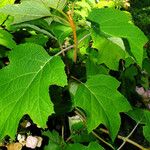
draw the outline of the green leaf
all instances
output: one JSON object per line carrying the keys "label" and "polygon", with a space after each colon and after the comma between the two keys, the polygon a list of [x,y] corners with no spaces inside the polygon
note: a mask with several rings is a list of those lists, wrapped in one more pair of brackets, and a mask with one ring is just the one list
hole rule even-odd
{"label": "green leaf", "polygon": [[73,144],[67,145],[69,146],[65,149],[68,150],[78,150],[76,149],[83,150],[104,150],[104,148],[99,145],[99,144],[95,142],[91,142],[88,146],[86,146],[76,143],[77,144]]}
{"label": "green leaf", "polygon": [[49,93],[49,85],[56,85],[63,86],[67,83],[64,69],[64,65],[62,61],[59,56],[50,57],[42,47],[35,44],[28,43],[16,46],[11,52],[9,57],[10,61],[10,65],[0,70],[0,109],[1,107],[0,116],[0,139],[6,135],[10,135],[12,138],[15,135],[19,121],[23,115],[28,114],[35,123],[43,128],[46,127],[46,123],[48,116],[53,113],[53,105],[50,100]]}
{"label": "green leaf", "polygon": [[[0,0],[0,8],[3,7],[8,4],[12,4],[16,1],[14,0]],[[7,19],[7,15],[1,14],[0,12],[0,24],[1,24]]]}
{"label": "green leaf", "polygon": [[8,4],[12,4],[16,1],[14,0],[1,0],[0,3],[0,7],[2,7]]}
{"label": "green leaf", "polygon": [[87,130],[87,128],[85,128],[85,124],[84,123],[81,119],[82,118],[78,118],[78,116],[73,116],[75,117],[69,117],[69,123],[70,127],[71,135],[72,138],[71,138],[74,143],[88,143],[96,140],[92,133],[89,134]]}
{"label": "green leaf", "polygon": [[122,112],[126,112],[131,109],[131,108],[125,97],[118,92],[117,89],[119,87],[119,83],[117,80],[110,76],[106,75],[94,75],[96,76],[91,76],[87,81],[86,83],[82,83],[79,87],[76,93],[74,101],[75,101],[75,105],[76,107],[80,107],[86,112],[87,118],[87,124],[88,132],[90,132],[97,127],[98,127],[98,125],[102,123],[103,124],[109,129],[111,138],[114,140],[116,135],[117,135],[120,125],[121,120],[120,119],[119,113]]}
{"label": "green leaf", "polygon": [[29,38],[25,38],[25,42],[28,42],[37,44],[43,46],[45,46],[48,40],[48,37],[43,35],[44,34],[36,34],[38,35],[33,35],[30,37]]}
{"label": "green leaf", "polygon": [[50,16],[50,12],[46,6],[42,3],[42,0],[41,2],[33,1],[24,1],[20,4],[7,5],[0,9],[0,13],[1,13],[13,16],[14,18],[14,22],[13,22],[14,24],[23,22],[37,19]]}
{"label": "green leaf", "polygon": [[44,147],[44,150],[62,150],[62,147],[65,146],[65,142],[63,141],[62,137],[59,136],[58,132],[55,131],[49,132],[50,131],[44,133],[45,136],[48,136],[49,140],[49,141],[48,145]]}
{"label": "green leaf", "polygon": [[72,29],[68,26],[63,25],[59,23],[52,23],[51,25],[51,29],[52,33],[56,36],[57,39],[60,44],[64,44],[62,43],[64,42],[66,37],[72,32]]}
{"label": "green leaf", "polygon": [[139,123],[144,124],[146,125],[143,127],[143,133],[146,139],[150,142],[150,111],[146,110],[139,109],[136,109],[129,111],[127,114],[133,119],[137,122],[141,122]]}
{"label": "green leaf", "polygon": [[103,63],[108,67],[113,70],[118,70],[119,64],[120,59],[125,59],[125,51],[119,46],[107,39],[101,36],[100,35],[100,34],[95,31],[92,31],[92,35],[93,43],[92,47],[98,49],[99,54],[98,57],[98,64],[102,64]]}
{"label": "green leaf", "polygon": [[0,29],[0,45],[4,46],[10,49],[14,48],[16,44],[14,40],[13,41],[13,36],[8,32],[4,30]]}
{"label": "green leaf", "polygon": [[143,64],[143,68],[150,76],[150,59],[149,58],[145,58],[147,59],[144,59]]}
{"label": "green leaf", "polygon": [[52,0],[22,0],[22,3],[24,1],[28,1],[33,2],[34,1],[42,3],[41,2],[47,7],[50,7],[54,9],[56,9],[60,11],[64,8],[67,2],[67,0],[54,0],[56,1]]}
{"label": "green leaf", "polygon": [[111,36],[125,38],[128,40],[130,47],[130,49],[137,62],[140,66],[142,65],[143,55],[143,47],[144,45],[147,41],[147,39],[143,32],[137,27],[132,23],[131,16],[126,12],[121,11],[116,9],[106,8],[104,9],[93,9],[87,18],[91,21],[95,23],[98,23],[100,27],[100,29],[103,33]]}
{"label": "green leaf", "polygon": [[97,65],[97,64],[93,62],[95,61],[91,61],[93,60],[89,58],[86,63],[86,75],[87,77],[99,74],[105,74],[105,75],[109,74],[109,70],[105,67],[101,65]]}
{"label": "green leaf", "polygon": [[46,5],[50,7],[58,10],[62,10],[65,6],[67,2],[67,0],[54,0],[56,1],[52,0],[43,0],[46,4]]}

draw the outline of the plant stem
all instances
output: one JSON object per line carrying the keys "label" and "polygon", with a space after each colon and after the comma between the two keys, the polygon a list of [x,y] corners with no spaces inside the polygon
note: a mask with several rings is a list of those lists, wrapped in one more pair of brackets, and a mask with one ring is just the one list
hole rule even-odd
{"label": "plant stem", "polygon": [[[130,137],[136,129],[140,122],[140,120],[135,126],[130,133],[126,138],[127,139],[131,138]],[[125,145],[126,141],[125,139],[123,142],[117,150],[121,150],[121,148]]]}
{"label": "plant stem", "polygon": [[[114,148],[111,144],[107,142],[103,139],[94,131],[92,131],[92,133],[95,137],[101,141],[114,150]],[[75,112],[79,117],[80,115],[80,118],[84,121],[82,122],[86,123],[85,115],[81,112],[83,111],[81,111],[77,108],[76,108]]]}
{"label": "plant stem", "polygon": [[74,61],[76,64],[77,58],[77,52],[78,44],[76,31],[76,27],[75,23],[73,19],[73,13],[70,9],[67,13],[68,17],[68,22],[69,20],[70,26],[71,28],[73,33],[74,47]]}
{"label": "plant stem", "polygon": [[[127,138],[120,135],[118,135],[117,138],[127,142],[137,147],[142,150],[147,150],[149,149],[145,148],[139,144]],[[101,128],[100,127],[100,131],[102,131],[104,133],[109,134],[108,130]]]}
{"label": "plant stem", "polygon": [[[54,55],[57,56],[65,52],[66,51],[70,50],[70,49],[74,48],[74,45],[70,45],[70,46],[64,49],[63,49],[56,54]],[[88,34],[86,35],[79,40],[78,44],[82,42],[83,40],[90,36],[90,34]]]}
{"label": "plant stem", "polygon": [[95,133],[97,132],[92,131],[92,134],[101,141],[114,150],[116,149],[111,145],[111,144],[107,142],[103,139],[97,134]]}
{"label": "plant stem", "polygon": [[75,45],[70,45],[70,46],[64,49],[63,49],[56,54],[54,55],[57,56],[65,52],[66,51],[67,51],[73,48],[74,46]]}
{"label": "plant stem", "polygon": [[[141,121],[139,121],[127,137],[124,137],[120,135],[117,136],[117,138],[122,140],[126,143],[127,142],[135,146],[136,147],[137,147],[142,150],[150,150],[147,148],[145,148],[141,145],[129,139],[129,138],[133,133],[137,127],[140,122]],[[77,108],[76,109],[75,113],[80,116],[80,117],[86,124],[86,118],[84,114]],[[114,149],[112,145],[109,143],[105,141],[100,137],[97,135],[95,135],[96,133],[93,134],[94,131],[92,131],[92,134],[98,138],[100,140],[106,144],[110,147]],[[104,133],[108,134],[109,136],[109,134],[108,130],[101,128],[100,127],[100,131],[102,131]],[[122,148],[124,145],[124,143],[122,147],[120,146]],[[116,149],[119,150],[120,150],[120,149]]]}

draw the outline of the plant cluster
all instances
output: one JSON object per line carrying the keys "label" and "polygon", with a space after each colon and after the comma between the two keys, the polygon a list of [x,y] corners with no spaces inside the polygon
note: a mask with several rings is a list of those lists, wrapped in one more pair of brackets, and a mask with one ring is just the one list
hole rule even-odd
{"label": "plant cluster", "polygon": [[33,149],[56,150],[74,150],[79,149],[83,150],[126,149],[137,149],[148,150],[150,139],[150,93],[149,89],[150,71],[150,56],[147,47],[148,38],[145,35],[134,23],[132,16],[127,10],[130,5],[129,1],[121,1],[115,0],[109,1],[79,0],[23,0],[19,1],[11,0],[3,0],[0,4],[0,107],[0,137],[2,145],[10,150],[13,149],[17,150],[29,148]]}

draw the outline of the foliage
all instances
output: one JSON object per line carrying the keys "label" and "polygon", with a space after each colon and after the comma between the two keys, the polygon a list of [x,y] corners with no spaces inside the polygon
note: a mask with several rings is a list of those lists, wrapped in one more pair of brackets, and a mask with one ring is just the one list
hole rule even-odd
{"label": "foliage", "polygon": [[[139,95],[138,86],[144,87],[148,94],[150,72],[149,68],[150,60],[148,51],[146,45],[148,39],[141,30],[134,23],[131,14],[125,10],[128,2],[114,0],[109,2],[104,1],[96,3],[94,0],[81,0],[77,1],[55,0],[22,0],[18,2],[5,0],[1,2],[0,9],[0,68],[0,108],[0,139],[4,141],[8,135],[15,143],[15,136],[22,134],[29,135],[33,132],[31,128],[37,129],[40,133],[34,135],[42,136],[44,141],[48,138],[47,145],[43,144],[45,150],[50,149],[57,150],[64,149],[68,150],[73,149],[89,150],[104,149],[108,147],[113,149],[118,148],[118,150],[124,145],[119,145],[117,139],[124,139],[120,134],[124,132],[124,136],[130,136],[133,131],[128,132],[128,126],[135,129],[133,119],[139,124],[144,124],[143,133],[140,132],[144,139],[143,146],[148,146],[150,129],[149,100],[149,95]],[[124,127],[124,120],[133,118],[132,123],[128,122]],[[142,146],[132,141],[133,145],[141,148]],[[31,127],[27,126],[25,122],[31,122]],[[85,137],[81,140],[79,137]],[[129,140],[125,138],[125,142]]]}

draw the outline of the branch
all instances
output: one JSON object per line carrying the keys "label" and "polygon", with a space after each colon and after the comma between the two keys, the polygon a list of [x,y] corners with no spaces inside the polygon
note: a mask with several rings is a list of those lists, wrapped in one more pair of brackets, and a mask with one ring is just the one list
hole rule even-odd
{"label": "branch", "polygon": [[[118,135],[117,138],[127,142],[135,146],[136,147],[137,147],[142,150],[150,150],[146,148],[145,148],[139,144],[127,138],[120,135]],[[109,134],[108,130],[101,128],[100,127],[100,131],[102,131],[104,133]]]}
{"label": "branch", "polygon": [[[94,131],[92,131],[92,134],[98,139],[104,143],[112,149],[115,150],[115,148],[109,143],[103,139]],[[75,112],[79,117],[80,115],[80,118],[84,121],[82,122],[86,123],[85,115],[81,112],[83,111],[81,111],[77,108],[76,108]]]}
{"label": "branch", "polygon": [[[57,56],[65,52],[66,51],[70,50],[70,49],[74,48],[74,45],[70,45],[70,46],[66,48],[61,50],[61,51],[54,55]],[[78,45],[80,43],[85,39],[91,35],[90,33],[86,35],[79,40]]]}
{"label": "branch", "polygon": [[114,150],[116,149],[111,145],[111,144],[107,142],[103,139],[97,134],[95,133],[97,132],[92,131],[92,134],[101,141]]}
{"label": "branch", "polygon": [[[137,123],[133,129],[130,133],[126,138],[127,139],[129,139],[133,133],[136,129],[140,122],[141,121],[137,122]],[[127,141],[125,139],[123,142],[117,150],[121,150],[121,149],[125,144]]]}
{"label": "branch", "polygon": [[[120,135],[117,136],[117,138],[122,140],[126,143],[127,142],[135,146],[136,147],[137,147],[142,150],[148,150],[150,149],[146,148],[139,144],[129,139],[129,138],[135,130],[140,122],[139,121],[131,132],[127,137],[124,137]],[[75,113],[80,116],[80,117],[86,124],[86,118],[84,114],[83,114],[77,107]],[[94,133],[93,135],[94,135],[100,140],[106,144],[113,149],[113,146],[109,143],[105,141],[100,137]],[[104,134],[105,133],[109,135],[109,134],[108,130],[101,128],[100,127],[100,132],[101,130]],[[93,130],[92,133],[94,132]],[[118,148],[117,150],[119,150]]]}

